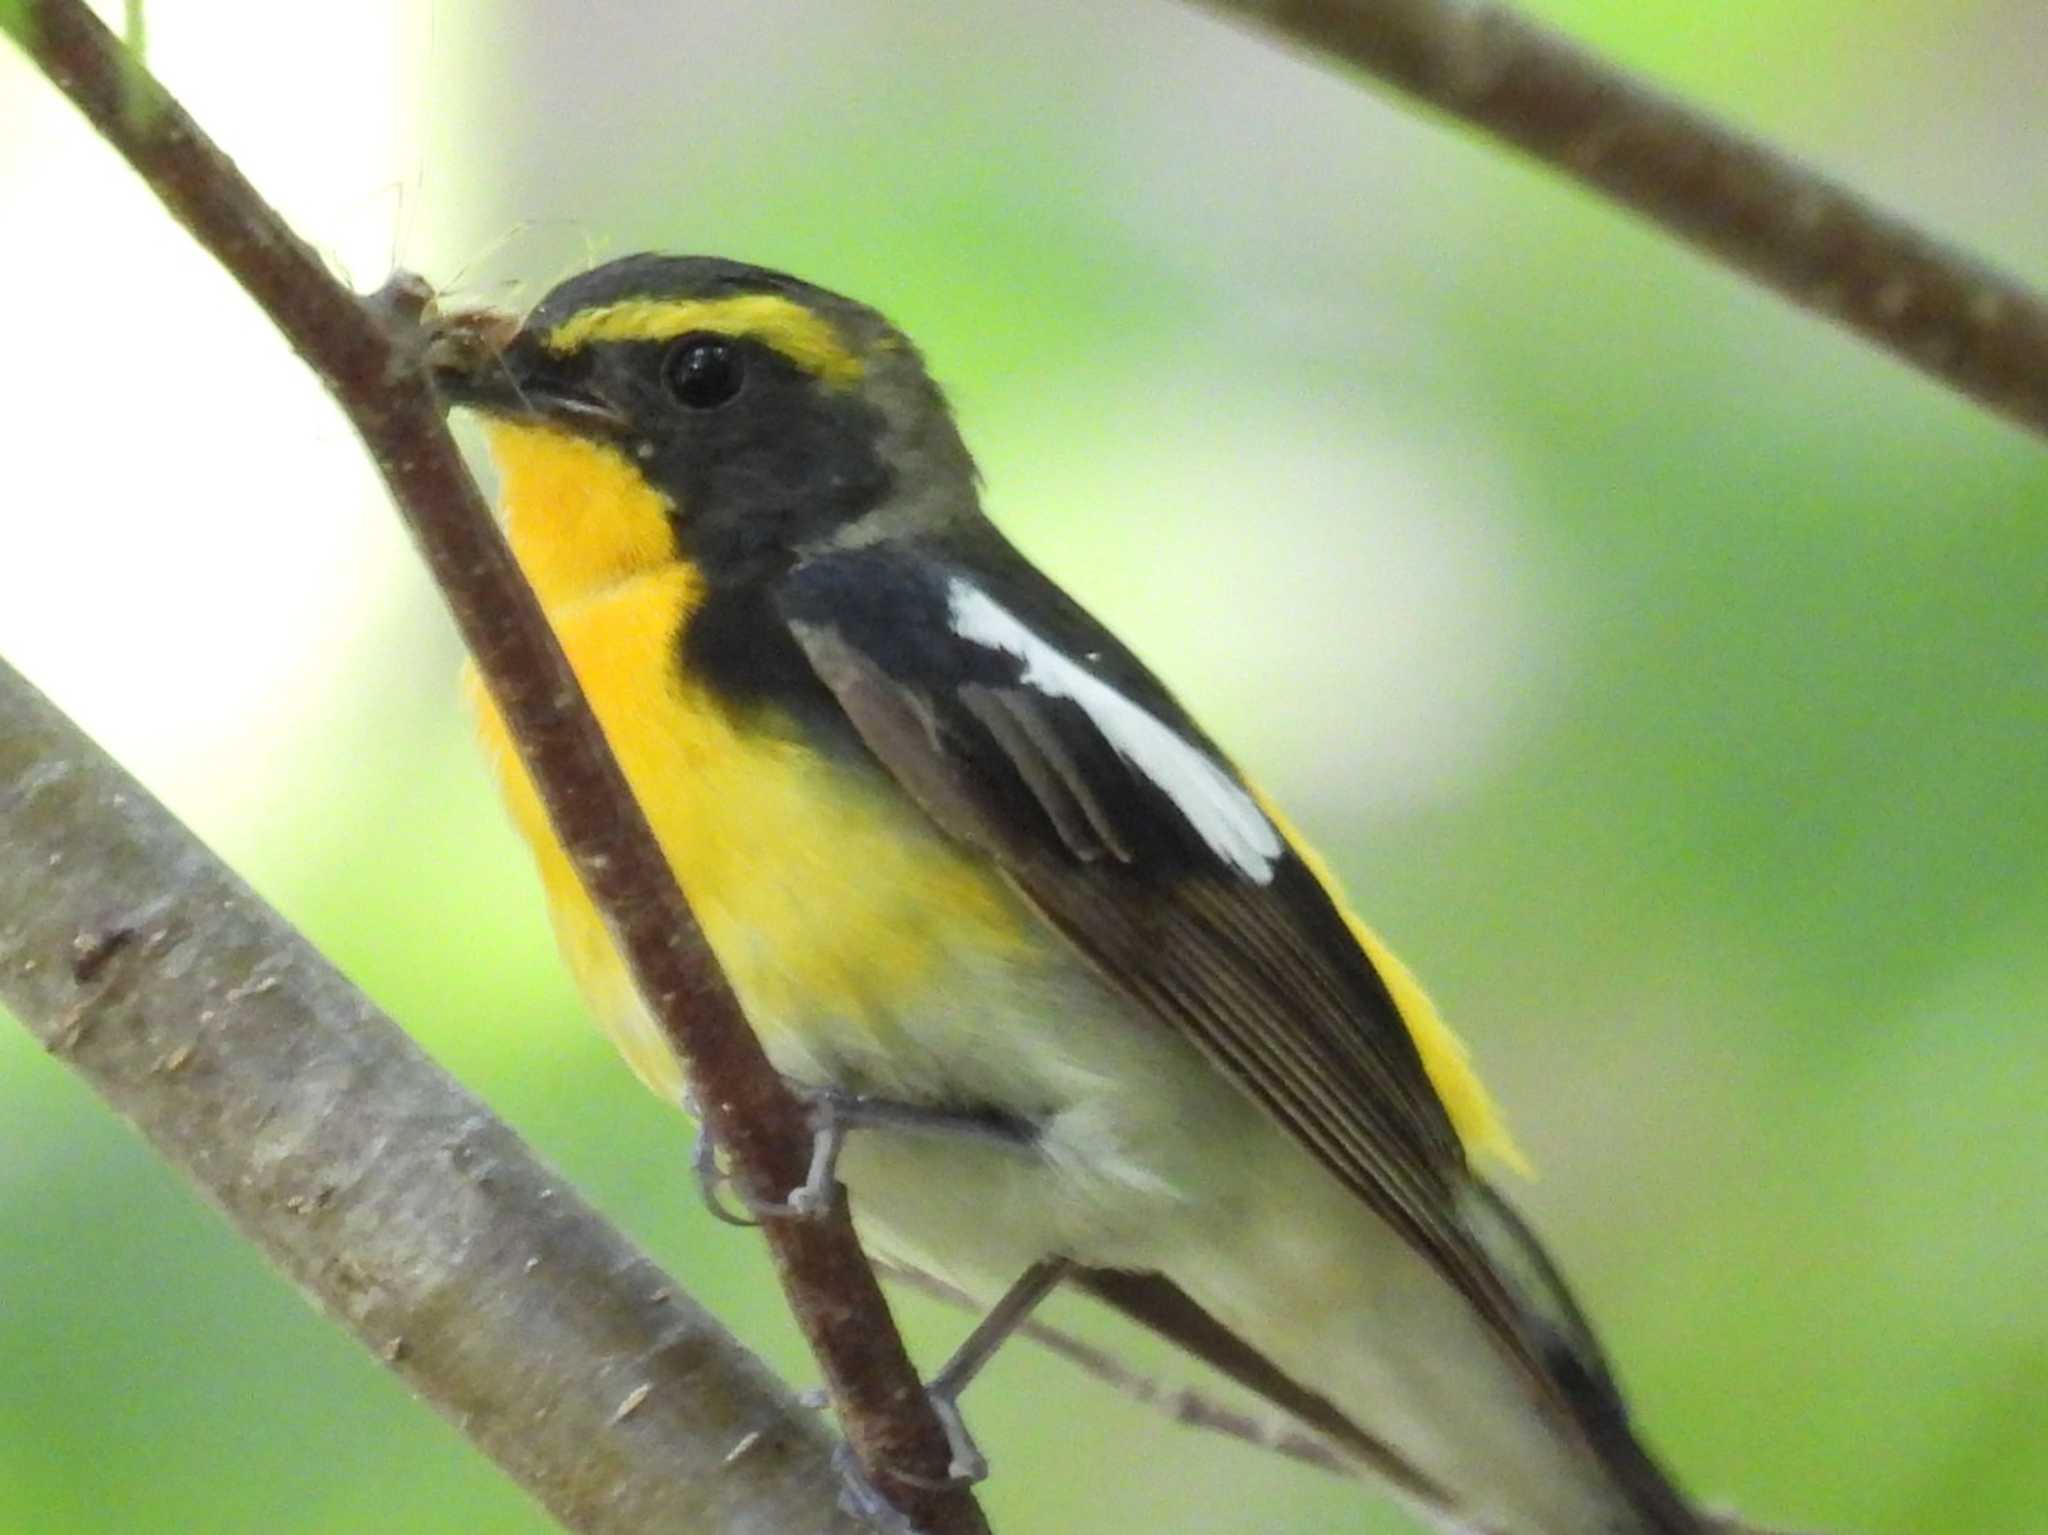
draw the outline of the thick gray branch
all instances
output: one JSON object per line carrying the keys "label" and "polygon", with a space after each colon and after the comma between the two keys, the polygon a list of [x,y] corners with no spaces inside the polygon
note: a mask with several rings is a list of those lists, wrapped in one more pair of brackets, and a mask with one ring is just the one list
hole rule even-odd
{"label": "thick gray branch", "polygon": [[321,1309],[345,1324],[571,1529],[593,1535],[849,1533],[863,1527],[837,1512],[827,1433],[728,1333],[591,1209],[157,803],[12,670],[0,661],[0,1000],[211,1197]]}
{"label": "thick gray branch", "polygon": [[1484,130],[1585,184],[1803,306],[1839,323],[2038,434],[2048,435],[2048,303],[2020,283],[1890,215],[1778,150],[1711,118],[1504,7],[1479,0],[1202,0],[1210,8],[1250,20],[1318,53],[1356,66],[1438,110]]}

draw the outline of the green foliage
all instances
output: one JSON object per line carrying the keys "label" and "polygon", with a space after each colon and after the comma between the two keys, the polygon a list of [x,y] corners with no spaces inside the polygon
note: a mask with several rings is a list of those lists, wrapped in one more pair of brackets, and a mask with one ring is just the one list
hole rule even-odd
{"label": "green foliage", "polygon": [[29,40],[30,14],[31,0],[0,0],[0,33],[4,33],[25,48]]}

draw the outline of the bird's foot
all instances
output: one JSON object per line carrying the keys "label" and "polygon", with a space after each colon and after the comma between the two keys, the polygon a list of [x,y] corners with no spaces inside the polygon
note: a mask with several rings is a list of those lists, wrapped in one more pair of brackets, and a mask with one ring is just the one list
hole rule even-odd
{"label": "bird's foot", "polygon": [[831,1209],[841,1194],[836,1169],[848,1135],[856,1129],[880,1129],[942,1137],[960,1137],[1027,1151],[1036,1140],[1037,1128],[1021,1118],[989,1110],[956,1110],[903,1102],[836,1088],[788,1084],[808,1111],[813,1140],[805,1181],[780,1201],[752,1198],[739,1191],[745,1214],[730,1209],[723,1192],[734,1182],[721,1161],[717,1140],[686,1093],[683,1105],[699,1125],[691,1163],[705,1204],[718,1219],[734,1225],[754,1226],[764,1217],[813,1217]]}
{"label": "bird's foot", "polygon": [[887,1535],[924,1535],[923,1531],[885,1496],[866,1473],[849,1445],[842,1441],[832,1451],[832,1466],[839,1479],[838,1504],[845,1513]]}

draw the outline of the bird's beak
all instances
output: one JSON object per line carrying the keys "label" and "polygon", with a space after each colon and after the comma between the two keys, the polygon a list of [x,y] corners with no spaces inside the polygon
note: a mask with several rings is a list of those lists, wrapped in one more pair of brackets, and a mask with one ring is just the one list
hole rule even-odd
{"label": "bird's beak", "polygon": [[437,318],[424,357],[444,402],[502,418],[547,422],[575,430],[621,430],[628,424],[625,414],[582,382],[571,378],[559,359],[552,358],[521,331],[517,319],[492,310],[457,311]]}

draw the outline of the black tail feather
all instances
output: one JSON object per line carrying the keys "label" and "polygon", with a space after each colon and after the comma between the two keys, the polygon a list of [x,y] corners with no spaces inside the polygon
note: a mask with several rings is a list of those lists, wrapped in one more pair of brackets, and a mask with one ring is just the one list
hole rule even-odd
{"label": "black tail feather", "polygon": [[1467,1224],[1525,1300],[1523,1327],[1528,1340],[1548,1371],[1549,1383],[1599,1459],[1649,1528],[1661,1535],[1707,1535],[1712,1528],[1636,1436],[1619,1386],[1591,1327],[1540,1242],[1517,1211],[1497,1190],[1475,1177],[1466,1209]]}

